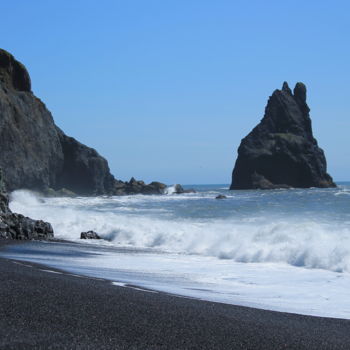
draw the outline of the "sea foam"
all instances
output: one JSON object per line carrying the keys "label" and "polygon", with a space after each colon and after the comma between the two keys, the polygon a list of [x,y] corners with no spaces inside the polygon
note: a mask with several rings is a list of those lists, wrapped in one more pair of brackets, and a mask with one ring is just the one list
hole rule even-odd
{"label": "sea foam", "polygon": [[[326,217],[321,213],[315,217],[315,210],[310,213],[308,208],[302,208],[305,196],[315,195],[316,192],[293,192],[277,193],[276,196],[291,196],[299,201],[301,209],[291,203],[288,211],[278,212],[277,202],[264,199],[262,205],[271,209],[255,210],[257,204],[266,196],[273,195],[262,192],[243,193],[237,197],[233,195],[226,202],[213,200],[213,191],[192,195],[146,196],[56,198],[43,198],[34,193],[21,190],[12,193],[10,206],[12,210],[34,218],[43,219],[52,223],[56,237],[71,240],[78,240],[82,231],[93,230],[97,232],[106,240],[106,244],[127,247],[160,249],[166,252],[215,257],[221,259],[230,259],[236,262],[247,263],[280,263],[309,268],[316,268],[340,272],[350,272],[350,223],[334,216]],[[320,190],[318,195],[336,199],[347,197]],[[244,209],[249,203],[249,211]]]}

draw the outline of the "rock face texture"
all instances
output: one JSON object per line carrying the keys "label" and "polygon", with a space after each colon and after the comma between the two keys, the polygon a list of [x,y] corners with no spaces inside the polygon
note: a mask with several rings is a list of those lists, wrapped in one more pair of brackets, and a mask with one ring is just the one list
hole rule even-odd
{"label": "rock face texture", "polygon": [[158,183],[145,184],[140,182],[137,184],[117,181],[110,172],[107,161],[97,153],[97,151],[82,144],[73,138],[66,135],[55,124],[51,114],[43,102],[34,95],[31,90],[31,80],[26,68],[5,50],[0,49],[0,166],[4,171],[7,191],[23,188],[38,190],[50,194],[73,193],[83,195],[121,194],[143,193],[152,194],[162,193],[162,189],[165,185]]}
{"label": "rock face texture", "polygon": [[113,191],[114,177],[110,174],[107,161],[94,150],[81,144],[74,139],[67,136],[55,125],[51,114],[47,109],[44,103],[37,98],[31,91],[31,82],[28,72],[22,64],[15,60],[13,56],[4,50],[0,50],[0,165],[3,169],[5,176],[6,187],[8,191],[20,188],[43,190],[50,188],[57,190],[64,188],[79,194],[103,194]]}
{"label": "rock face texture", "polygon": [[309,108],[306,102],[306,86],[302,83],[296,83],[293,93],[285,81],[281,90],[275,90],[268,101],[263,119],[242,141],[238,149],[238,155],[232,175],[231,190],[238,189],[265,189],[284,188],[335,187],[333,180],[327,172],[325,155],[322,149],[318,147],[317,141],[313,136]]}
{"label": "rock face texture", "polygon": [[9,203],[9,199],[7,195],[4,191],[3,182],[2,172],[0,172],[0,239],[46,239],[53,238],[53,230],[50,224],[41,220],[34,220],[24,216],[20,214],[12,213],[8,205]]}

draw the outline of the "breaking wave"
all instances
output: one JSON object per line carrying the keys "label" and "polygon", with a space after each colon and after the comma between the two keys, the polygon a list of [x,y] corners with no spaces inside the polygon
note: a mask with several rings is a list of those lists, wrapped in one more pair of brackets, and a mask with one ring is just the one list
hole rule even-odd
{"label": "breaking wave", "polygon": [[[12,210],[37,219],[44,219],[52,224],[57,238],[77,241],[82,231],[93,230],[99,233],[109,244],[139,248],[153,248],[175,253],[213,256],[222,259],[229,259],[243,263],[258,263],[263,262],[280,263],[309,268],[317,268],[340,272],[345,271],[350,272],[350,222],[334,218],[324,219],[309,213],[307,208],[290,215],[274,215],[274,207],[269,211],[260,212],[251,210],[249,214],[239,212],[244,205],[245,197],[234,198],[230,201],[216,201],[212,199],[213,195],[203,194],[196,196],[143,196],[72,198],[43,198],[29,191],[20,190],[12,193],[10,205]],[[207,209],[207,215],[190,215],[196,206]],[[232,210],[234,200],[240,204]],[[262,198],[266,193],[253,194]],[[336,191],[334,198],[347,197],[339,196]],[[300,196],[296,191],[294,196]],[[222,215],[224,208],[226,215]],[[174,210],[175,200],[177,204]],[[267,200],[265,206],[269,205]]]}

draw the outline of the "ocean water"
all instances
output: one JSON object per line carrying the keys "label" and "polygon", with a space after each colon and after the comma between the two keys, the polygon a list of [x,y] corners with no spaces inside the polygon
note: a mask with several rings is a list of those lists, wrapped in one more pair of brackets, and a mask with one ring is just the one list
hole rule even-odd
{"label": "ocean water", "polygon": [[[145,196],[141,195],[116,197],[43,198],[34,193],[22,190],[12,193],[10,206],[12,210],[34,218],[40,218],[52,223],[56,237],[77,242],[82,231],[95,230],[105,239],[100,241],[87,241],[82,244],[54,243],[31,244],[11,247],[0,254],[13,258],[37,262],[79,274],[107,278],[119,285],[134,285],[155,290],[208,300],[319,316],[350,318],[350,183],[340,183],[337,189],[311,189],[228,191],[228,185],[214,185],[188,186],[196,189],[197,193],[176,195],[170,186],[166,196]],[[223,200],[214,199],[219,193],[228,197]]]}

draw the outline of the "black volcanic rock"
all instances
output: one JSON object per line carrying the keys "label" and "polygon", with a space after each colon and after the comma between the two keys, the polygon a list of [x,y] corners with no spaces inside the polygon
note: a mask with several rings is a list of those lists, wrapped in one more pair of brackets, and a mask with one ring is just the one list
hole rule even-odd
{"label": "black volcanic rock", "polygon": [[53,238],[53,231],[52,226],[48,223],[41,220],[34,220],[30,218],[24,216],[20,214],[13,213],[7,214],[0,214],[0,239],[9,239],[28,240],[35,239],[44,240],[48,239]]}
{"label": "black volcanic rock", "polygon": [[191,193],[195,193],[197,192],[193,189],[184,189],[180,184],[176,184],[174,187],[174,194],[182,194]]}
{"label": "black volcanic rock", "polygon": [[94,231],[91,230],[86,232],[81,232],[80,239],[98,239],[98,240],[102,238]]}
{"label": "black volcanic rock", "polygon": [[218,195],[214,198],[216,199],[220,199],[219,200],[223,199],[227,199],[228,198],[224,195],[220,195],[222,194]]}
{"label": "black volcanic rock", "polygon": [[125,194],[143,193],[145,194],[162,193],[164,185],[159,183],[146,184],[139,182],[137,184],[117,181],[110,172],[107,161],[97,153],[97,151],[82,144],[73,138],[66,135],[55,124],[51,114],[43,102],[32,93],[30,77],[25,67],[14,58],[10,53],[0,49],[0,165],[3,169],[6,181],[6,187],[8,191],[24,188],[55,194],[64,193],[74,193],[82,195]]}
{"label": "black volcanic rock", "polygon": [[107,160],[99,155],[97,151],[82,144],[73,138],[66,135],[60,130],[58,128],[58,134],[62,147],[64,161],[62,171],[62,175],[58,177],[56,184],[56,188],[65,188],[79,194],[103,194],[112,193],[115,180],[113,176],[110,172]]}
{"label": "black volcanic rock", "polygon": [[30,77],[25,67],[19,61],[15,60],[13,56],[4,50],[0,50],[0,80],[1,84],[15,90],[20,91],[31,92],[31,82]]}
{"label": "black volcanic rock", "polygon": [[283,188],[336,187],[331,177],[326,171],[326,160],[323,150],[319,148],[316,140],[313,136],[311,122],[309,115],[310,110],[306,102],[306,86],[302,83],[296,83],[293,93],[285,81],[281,90],[275,90],[269,100],[265,110],[265,115],[259,124],[242,140],[238,150],[238,155],[232,175],[232,181],[230,189],[266,189]]}
{"label": "black volcanic rock", "polygon": [[43,190],[50,188],[57,190],[64,188],[80,194],[101,194],[109,192],[112,188],[114,179],[109,171],[107,161],[98,155],[96,151],[81,144],[74,139],[67,136],[55,125],[51,114],[46,107],[31,91],[30,78],[24,66],[15,60],[13,56],[4,50],[0,50],[0,166],[3,168],[7,190],[11,191],[20,188]]}
{"label": "black volcanic rock", "polygon": [[24,216],[20,214],[12,213],[9,207],[9,199],[7,194],[3,190],[3,185],[2,187],[3,180],[2,171],[0,171],[0,239],[18,239],[22,240],[27,239],[46,239],[53,238],[53,231],[52,226],[48,223],[41,220],[34,220],[30,218]]}
{"label": "black volcanic rock", "polygon": [[114,193],[117,195],[124,195],[143,194],[147,195],[158,194],[164,194],[167,186],[165,184],[158,182],[152,182],[149,184],[145,184],[144,181],[138,180],[132,177],[129,182],[125,182],[118,180],[115,181],[114,186]]}

